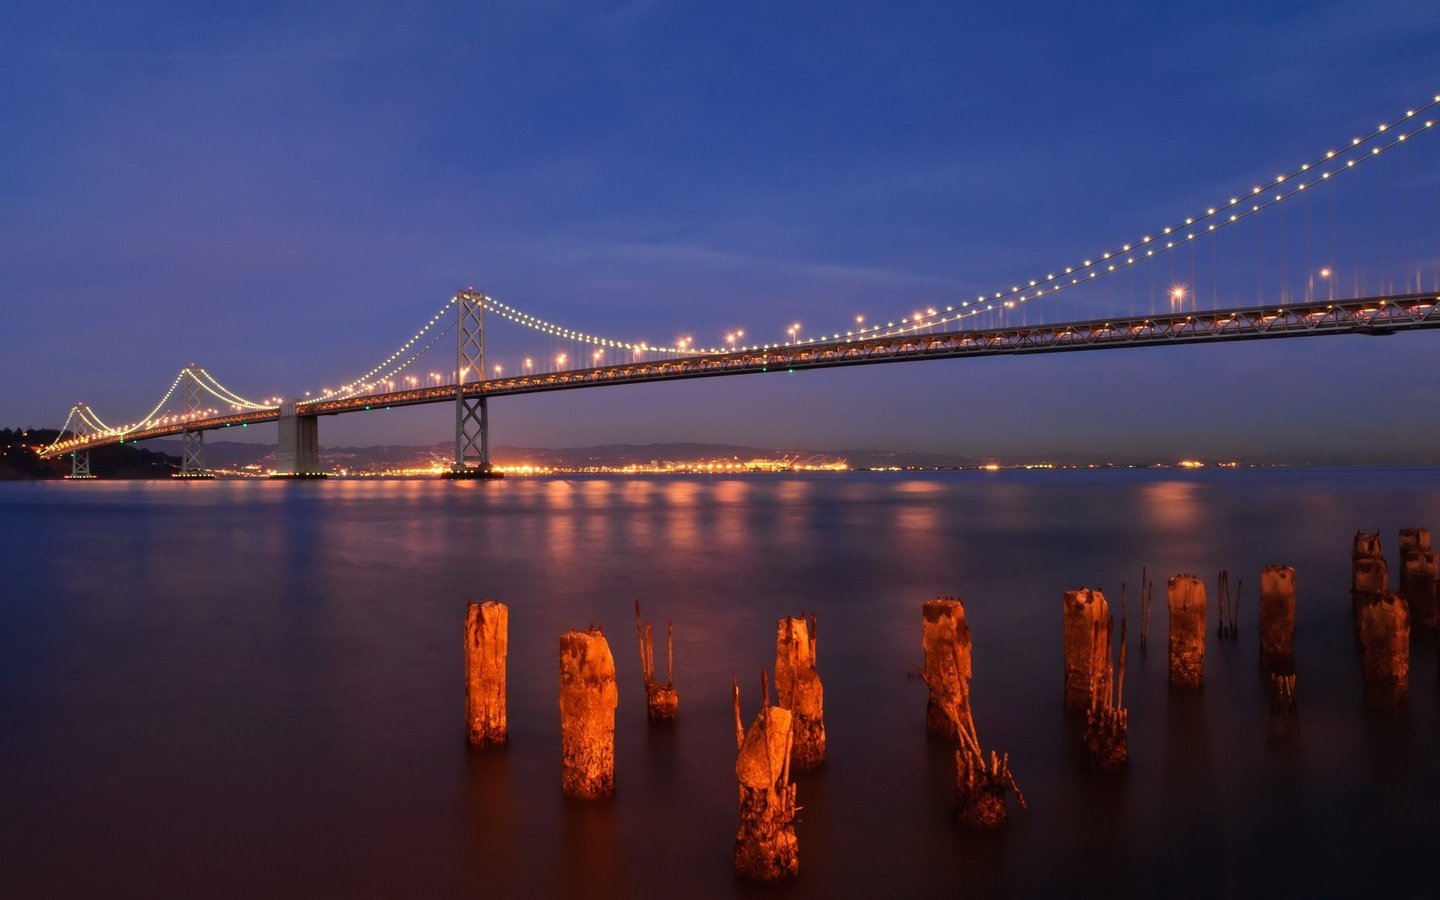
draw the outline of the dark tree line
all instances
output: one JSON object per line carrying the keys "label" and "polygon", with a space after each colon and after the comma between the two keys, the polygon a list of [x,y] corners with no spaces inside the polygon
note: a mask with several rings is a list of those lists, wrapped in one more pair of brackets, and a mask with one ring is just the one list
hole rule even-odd
{"label": "dark tree line", "polygon": [[[52,443],[60,433],[53,429],[36,429],[0,428],[0,480],[42,479],[63,477],[71,472],[71,458],[67,455],[48,460],[41,460],[35,451]],[[91,473],[97,477],[120,478],[149,478],[168,477],[179,468],[179,458],[128,444],[117,444],[91,450]]]}

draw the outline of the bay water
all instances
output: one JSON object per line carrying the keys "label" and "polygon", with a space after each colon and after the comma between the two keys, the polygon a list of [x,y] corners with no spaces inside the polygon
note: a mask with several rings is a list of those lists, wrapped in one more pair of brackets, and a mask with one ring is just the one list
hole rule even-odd
{"label": "bay water", "polygon": [[[1433,895],[1440,826],[1440,704],[1434,639],[1415,636],[1408,703],[1395,712],[1366,709],[1350,614],[1349,547],[1356,528],[1380,531],[1395,580],[1397,529],[1440,525],[1440,472],[1427,469],[1171,469],[515,478],[494,482],[399,480],[0,483],[0,894],[10,897],[1005,896],[1244,896],[1264,893]],[[747,724],[759,707],[760,670],[773,668],[777,618],[815,612],[830,758],[819,772],[798,774],[800,877],[774,889],[737,882],[730,866],[737,810],[731,680],[738,677]],[[954,753],[923,730],[927,690],[918,678],[921,603],[937,595],[963,598],[974,638],[972,702],[982,745],[1008,754],[1029,806],[994,833],[961,832],[952,822]],[[1130,768],[1116,776],[1090,774],[1078,762],[1079,725],[1062,708],[1061,599],[1067,588],[1100,587],[1118,611],[1123,581],[1129,598]],[[558,635],[594,624],[605,628],[618,666],[616,798],[608,802],[570,802],[560,794]],[[509,747],[476,752],[465,745],[462,640],[466,598],[509,603]],[[1267,744],[1270,688],[1258,665],[1256,614],[1260,568],[1275,562],[1297,568],[1299,746]],[[1191,695],[1167,687],[1164,579],[1179,572],[1199,575],[1212,591],[1204,689]],[[680,718],[669,728],[647,723],[633,618],[635,600],[660,627],[673,620]],[[1214,589],[1219,569],[1242,583],[1239,640],[1214,637]],[[1143,565],[1158,583],[1146,652],[1139,648],[1138,585]]]}

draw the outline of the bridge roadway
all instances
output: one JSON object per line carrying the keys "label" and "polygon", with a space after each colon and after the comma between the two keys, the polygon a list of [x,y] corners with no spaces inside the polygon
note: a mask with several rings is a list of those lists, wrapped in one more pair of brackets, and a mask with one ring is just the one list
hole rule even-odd
{"label": "bridge roadway", "polygon": [[[1272,306],[1184,312],[1068,323],[806,342],[759,349],[501,378],[465,384],[466,396],[494,396],[705,377],[948,358],[1155,346],[1343,334],[1383,335],[1440,326],[1440,294],[1432,292]],[[269,409],[167,424],[120,435],[94,434],[55,445],[44,455],[52,457],[115,443],[175,435],[187,430],[212,430],[278,420],[279,410]],[[455,401],[455,384],[296,404],[299,416],[318,416]]]}

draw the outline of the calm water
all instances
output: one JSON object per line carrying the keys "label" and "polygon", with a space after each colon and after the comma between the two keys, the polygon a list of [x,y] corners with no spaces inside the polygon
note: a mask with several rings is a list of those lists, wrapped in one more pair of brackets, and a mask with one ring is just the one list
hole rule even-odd
{"label": "calm water", "polygon": [[[1440,704],[1433,639],[1413,646],[1410,704],[1399,714],[1366,713],[1349,621],[1349,542],[1355,528],[1380,529],[1394,572],[1396,529],[1417,523],[1440,530],[1440,472],[1234,471],[548,479],[481,483],[398,481],[0,484],[3,622],[0,626],[0,892],[8,896],[731,896],[1080,895],[1343,894],[1382,887],[1418,895],[1432,891],[1440,825]],[[816,610],[831,759],[824,771],[799,777],[801,878],[778,891],[753,891],[730,875],[736,803],[730,676],[740,675],[747,721],[757,708],[759,670],[772,667],[776,618]],[[1118,778],[1089,775],[1075,761],[1076,732],[1062,711],[1060,600],[1065,588],[1135,586],[1143,563],[1160,579],[1148,657],[1133,630],[1128,690],[1132,768]],[[975,637],[973,702],[982,743],[1007,752],[1030,805],[999,834],[962,834],[951,825],[952,756],[923,732],[925,689],[916,678],[921,601],[942,594],[963,596]],[[595,805],[566,802],[559,791],[557,635],[594,622],[607,629],[619,666],[616,800]],[[1241,640],[1210,643],[1201,695],[1173,695],[1165,684],[1163,576],[1193,571],[1212,585],[1220,567],[1244,582]],[[471,753],[463,742],[462,640],[464,600],[486,594],[511,604],[509,749]],[[1268,689],[1258,672],[1254,615],[1259,568],[1274,561],[1295,565],[1299,592],[1298,685],[1303,744],[1299,751],[1266,749]],[[652,619],[674,619],[681,719],[672,730],[647,728],[630,607],[638,597]]]}

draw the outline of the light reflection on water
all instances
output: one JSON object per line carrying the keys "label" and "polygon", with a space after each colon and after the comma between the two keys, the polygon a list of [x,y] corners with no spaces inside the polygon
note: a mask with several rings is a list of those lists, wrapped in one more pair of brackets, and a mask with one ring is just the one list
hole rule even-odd
{"label": "light reflection on water", "polygon": [[[1427,887],[1440,779],[1434,640],[1415,641],[1409,709],[1389,716],[1364,711],[1348,613],[1349,538],[1356,527],[1381,528],[1391,559],[1399,526],[1440,523],[1440,477],[1432,472],[1143,472],[524,479],[493,483],[406,481],[0,484],[6,585],[0,659],[0,879],[20,895],[576,894],[658,896],[750,893],[729,876],[735,812],[730,677],[740,677],[747,712],[757,706],[759,669],[772,665],[776,617],[816,610],[832,758],[824,771],[800,777],[802,878],[777,892],[786,896],[1108,893],[1127,895],[1343,891]],[[923,736],[924,689],[915,678],[920,602],[939,593],[965,597],[975,639],[974,704],[982,742],[1006,752],[1032,806],[999,835],[961,835],[947,822],[952,765],[947,749]],[[1072,586],[1104,587],[1114,604],[1125,580],[1134,607],[1140,565],[1159,582],[1148,654],[1130,647],[1131,770],[1119,778],[1088,777],[1073,760],[1076,726],[1060,712],[1060,593]],[[598,806],[564,802],[558,790],[557,635],[594,622],[607,628],[620,672],[616,801]],[[1240,641],[1209,646],[1205,689],[1196,697],[1171,694],[1165,686],[1164,576],[1191,570],[1211,584],[1220,567],[1250,583]],[[511,747],[499,753],[470,754],[462,744],[460,638],[464,598],[484,595],[511,604]],[[1267,695],[1255,663],[1253,578],[1273,561],[1297,566],[1300,604],[1297,662],[1304,746],[1298,753],[1265,749]],[[630,616],[636,598],[654,621],[674,620],[681,721],[672,729],[647,728]]]}

